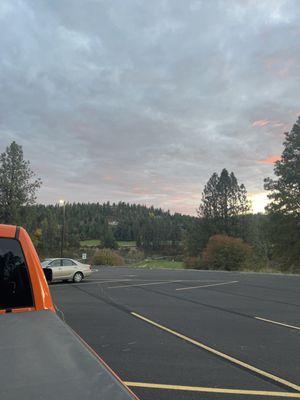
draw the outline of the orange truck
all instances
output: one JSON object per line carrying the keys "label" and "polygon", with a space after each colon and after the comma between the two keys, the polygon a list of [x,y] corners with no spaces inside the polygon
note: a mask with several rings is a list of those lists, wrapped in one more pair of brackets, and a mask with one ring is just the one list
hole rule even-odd
{"label": "orange truck", "polygon": [[22,227],[0,225],[0,400],[97,400],[128,400],[137,398],[93,350],[69,327],[58,317],[39,258],[28,234]]}

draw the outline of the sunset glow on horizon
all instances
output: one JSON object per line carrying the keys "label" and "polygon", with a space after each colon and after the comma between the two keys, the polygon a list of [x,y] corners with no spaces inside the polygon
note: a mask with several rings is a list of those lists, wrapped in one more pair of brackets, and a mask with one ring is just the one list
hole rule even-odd
{"label": "sunset glow on horizon", "polygon": [[263,192],[259,193],[249,194],[249,198],[252,204],[252,207],[253,213],[265,213],[265,208],[269,202],[270,201],[267,196],[267,194],[266,192]]}

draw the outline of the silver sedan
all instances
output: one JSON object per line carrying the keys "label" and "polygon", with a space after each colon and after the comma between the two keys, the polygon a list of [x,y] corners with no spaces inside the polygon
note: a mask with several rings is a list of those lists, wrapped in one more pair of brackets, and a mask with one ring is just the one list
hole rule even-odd
{"label": "silver sedan", "polygon": [[51,270],[52,274],[51,275],[51,282],[58,281],[67,281],[71,280],[76,283],[82,282],[81,281],[92,274],[91,265],[83,264],[73,259],[67,258],[54,258],[45,260],[41,263],[43,268],[44,269]]}

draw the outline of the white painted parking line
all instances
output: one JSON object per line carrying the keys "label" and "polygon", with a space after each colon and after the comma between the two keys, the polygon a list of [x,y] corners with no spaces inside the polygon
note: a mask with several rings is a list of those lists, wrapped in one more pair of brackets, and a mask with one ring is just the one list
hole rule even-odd
{"label": "white painted parking line", "polygon": [[258,320],[259,320],[270,323],[282,326],[293,329],[300,330],[300,327],[298,326],[291,325],[283,323],[280,322],[267,319],[255,316],[254,318]]}
{"label": "white painted parking line", "polygon": [[[120,282],[151,282],[150,284],[154,283],[157,284],[158,280],[150,279],[110,279],[106,278],[102,279],[96,279],[88,278],[90,279],[84,281],[80,283],[55,283],[50,286],[51,288],[60,287],[67,287],[77,285],[91,285]],[[173,281],[165,280],[161,280],[158,282],[162,283],[183,282],[195,282],[195,280],[179,280]],[[220,281],[210,280],[200,280],[198,281],[205,282],[218,282]],[[127,285],[130,286],[135,286],[140,285],[142,284],[135,284],[131,285]],[[142,285],[143,285],[147,283],[143,283]],[[113,287],[108,287],[111,288]]]}
{"label": "white painted parking line", "polygon": [[201,288],[210,287],[214,286],[225,285],[229,284],[238,283],[238,281],[232,281],[228,282],[225,282],[212,284],[196,286],[192,286],[180,288],[175,289],[176,291],[189,290]]}
{"label": "white painted parking line", "polygon": [[[117,280],[115,281],[125,280],[147,281],[151,282],[152,281],[170,281],[170,277],[169,279],[159,279],[159,277],[155,279],[136,275],[131,277],[131,275],[120,276],[119,278],[111,278],[107,277],[107,278],[103,277],[100,275],[99,277],[95,277],[91,278],[91,277],[88,278],[84,281],[101,280],[112,280],[110,281]],[[180,279],[181,282],[192,282],[190,283],[199,282],[203,283],[220,282],[224,282],[224,279]]]}
{"label": "white painted parking line", "polygon": [[123,278],[125,279],[111,278],[88,278],[85,282],[95,281],[104,282],[122,281],[130,281],[133,279]]}
{"label": "white painted parking line", "polygon": [[50,285],[50,288],[61,287],[67,287],[76,285],[80,285],[84,286],[89,285],[93,285],[109,283],[118,282],[126,282],[133,281],[130,279],[112,280],[105,280],[107,281],[101,280],[92,280],[88,279],[90,280],[84,282],[78,283],[67,283],[55,284]]}
{"label": "white painted parking line", "polygon": [[140,284],[124,285],[120,285],[116,286],[108,287],[108,289],[122,288],[131,287],[135,287],[144,286],[155,285],[168,284],[178,282],[182,282],[179,280],[176,280],[172,281],[163,281],[147,283]]}

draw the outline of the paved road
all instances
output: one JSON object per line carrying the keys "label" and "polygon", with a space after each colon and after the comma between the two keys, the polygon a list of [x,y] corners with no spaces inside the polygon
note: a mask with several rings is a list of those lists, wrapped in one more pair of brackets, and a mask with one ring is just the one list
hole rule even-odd
{"label": "paved road", "polygon": [[121,268],[100,268],[90,279],[78,284],[52,284],[51,289],[56,305],[63,311],[67,323],[87,341],[121,377],[142,400],[192,400],[207,399],[228,400],[300,398],[300,276],[235,273],[207,271],[172,270],[156,270]]}

